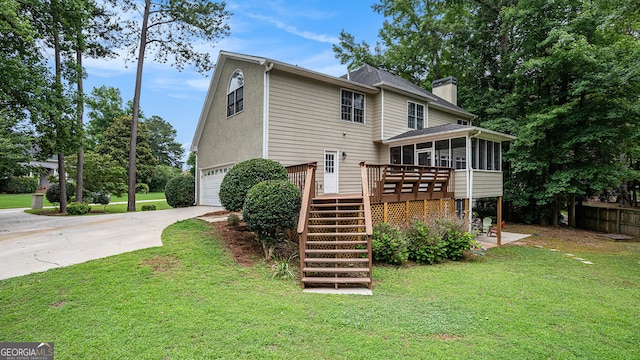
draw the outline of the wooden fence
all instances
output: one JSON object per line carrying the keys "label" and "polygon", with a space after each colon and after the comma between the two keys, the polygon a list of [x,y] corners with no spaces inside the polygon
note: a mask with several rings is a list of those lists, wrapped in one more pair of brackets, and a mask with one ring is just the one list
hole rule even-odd
{"label": "wooden fence", "polygon": [[637,238],[640,238],[640,209],[611,208],[583,205],[576,206],[576,226],[580,229],[611,233],[623,234]]}

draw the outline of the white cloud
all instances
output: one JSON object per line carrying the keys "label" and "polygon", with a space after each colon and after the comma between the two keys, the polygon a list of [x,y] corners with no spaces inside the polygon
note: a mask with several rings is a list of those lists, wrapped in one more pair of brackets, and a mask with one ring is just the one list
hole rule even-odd
{"label": "white cloud", "polygon": [[287,32],[306,39],[321,42],[333,44],[339,42],[339,38],[323,34],[318,34],[308,31],[303,31],[299,30],[295,27],[287,24],[279,20],[266,16],[254,14],[246,14],[250,17],[259,20],[265,21],[272,24],[281,29]]}

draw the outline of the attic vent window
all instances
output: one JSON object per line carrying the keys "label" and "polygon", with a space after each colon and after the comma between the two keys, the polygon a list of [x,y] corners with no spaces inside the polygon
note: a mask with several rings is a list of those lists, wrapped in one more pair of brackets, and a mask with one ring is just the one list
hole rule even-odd
{"label": "attic vent window", "polygon": [[227,117],[231,116],[243,110],[243,98],[244,76],[241,70],[236,70],[231,77],[229,81],[228,89],[227,94]]}
{"label": "attic vent window", "polygon": [[364,119],[365,95],[359,93],[346,90],[341,90],[341,120],[346,121],[357,123],[364,124]]}

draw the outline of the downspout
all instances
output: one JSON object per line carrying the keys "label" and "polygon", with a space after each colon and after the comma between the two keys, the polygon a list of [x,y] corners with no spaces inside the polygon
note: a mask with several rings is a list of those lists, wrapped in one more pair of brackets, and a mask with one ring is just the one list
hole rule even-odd
{"label": "downspout", "polygon": [[467,159],[468,157],[467,166],[467,193],[469,205],[468,218],[468,232],[471,233],[472,231],[473,214],[472,210],[473,198],[473,168],[472,164],[473,162],[472,158],[471,139],[478,136],[483,132],[480,129],[477,133],[467,137]]}
{"label": "downspout", "polygon": [[381,130],[380,139],[383,140],[385,139],[384,134],[384,93],[384,89],[381,89]]}
{"label": "downspout", "polygon": [[267,65],[265,64],[263,97],[263,141],[262,158],[268,159],[268,152],[269,130],[269,75],[269,71],[273,68],[274,64],[270,63]]}
{"label": "downspout", "polygon": [[200,170],[198,167],[198,160],[197,151],[195,151],[194,177],[195,177],[196,183],[195,189],[197,192],[196,197],[197,201],[197,205],[201,205],[202,201],[201,197],[202,195],[202,191],[200,191],[200,187],[202,186],[201,181],[201,175]]}

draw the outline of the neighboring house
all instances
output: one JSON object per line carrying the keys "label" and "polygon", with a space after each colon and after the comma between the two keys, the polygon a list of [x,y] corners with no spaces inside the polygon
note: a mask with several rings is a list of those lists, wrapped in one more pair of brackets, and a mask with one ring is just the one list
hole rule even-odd
{"label": "neighboring house", "polygon": [[38,186],[38,190],[41,191],[46,190],[50,184],[48,177],[52,176],[57,174],[58,166],[58,155],[54,155],[49,157],[44,161],[39,161],[35,160],[30,162],[29,165],[33,169],[30,173],[30,176],[33,176],[37,175],[39,179]]}
{"label": "neighboring house", "polygon": [[218,194],[221,181],[228,170],[239,162],[253,158],[266,158],[278,161],[286,166],[304,163],[318,162],[317,187],[319,194],[339,193],[344,194],[361,192],[359,162],[370,164],[402,164],[449,167],[454,169],[454,195],[459,213],[468,199],[502,196],[503,188],[501,162],[502,142],[512,140],[513,136],[473,126],[475,116],[457,105],[457,79],[451,77],[434,81],[432,93],[388,72],[366,65],[341,77],[335,77],[270,59],[221,51],[190,150],[197,153],[196,200],[199,205],[220,205]]}

